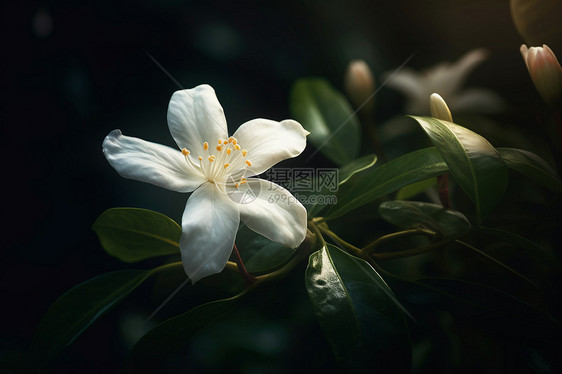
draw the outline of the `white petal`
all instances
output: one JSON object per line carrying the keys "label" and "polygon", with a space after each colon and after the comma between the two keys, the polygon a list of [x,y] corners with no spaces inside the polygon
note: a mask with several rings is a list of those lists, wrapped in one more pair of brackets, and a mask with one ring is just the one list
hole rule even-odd
{"label": "white petal", "polygon": [[201,173],[189,168],[181,152],[172,148],[133,137],[124,136],[120,130],[114,130],[103,140],[103,153],[109,162],[117,171],[123,177],[149,183],[178,192],[191,192],[204,182],[204,178]]}
{"label": "white petal", "polygon": [[309,133],[297,122],[293,120],[285,120],[280,122],[264,119],[255,119],[242,124],[239,128],[232,136],[237,139],[240,146],[248,151],[246,159],[250,161],[252,166],[248,168],[247,175],[251,176],[260,174],[279,162],[283,160],[297,156],[303,151],[306,145],[306,137]]}
{"label": "white petal", "polygon": [[240,219],[238,207],[225,193],[221,191],[212,183],[204,183],[201,187],[194,191],[188,200],[182,218],[182,235],[180,239],[180,248],[184,270],[193,283],[204,277],[221,272],[225,266],[234,246],[234,242]]}
{"label": "white petal", "polygon": [[177,91],[173,94],[169,104],[167,117],[169,129],[173,137],[180,149],[186,148],[197,157],[204,154],[203,149],[203,143],[207,142],[214,147],[219,139],[225,139],[228,137],[227,126],[224,112],[216,96],[214,89],[208,85],[201,85],[191,89]]}
{"label": "white petal", "polygon": [[249,228],[273,241],[280,243],[292,248],[299,246],[305,238],[307,229],[307,214],[306,210],[300,202],[288,191],[275,183],[257,178],[250,178],[247,183],[240,187],[248,185],[248,190],[256,197],[249,199],[236,199],[239,203],[241,221],[249,227]]}

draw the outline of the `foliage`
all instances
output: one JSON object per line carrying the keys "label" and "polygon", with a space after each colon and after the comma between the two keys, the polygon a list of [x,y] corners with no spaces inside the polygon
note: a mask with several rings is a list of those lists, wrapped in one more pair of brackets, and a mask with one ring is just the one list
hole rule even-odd
{"label": "foliage", "polygon": [[[154,317],[157,324],[135,343],[124,362],[125,371],[159,370],[177,352],[188,354],[182,348],[203,335],[206,327],[216,324],[245,306],[258,289],[268,288],[255,303],[282,296],[288,274],[298,274],[309,301],[285,299],[279,302],[300,306],[303,302],[315,317],[332,352],[336,365],[330,370],[405,373],[415,368],[435,368],[439,349],[451,353],[442,365],[453,371],[473,363],[470,355],[462,351],[464,342],[481,337],[490,349],[500,346],[519,355],[520,362],[544,362],[543,368],[556,369],[551,353],[559,346],[548,343],[560,337],[561,327],[556,302],[556,279],[560,279],[559,249],[552,242],[560,223],[549,219],[558,212],[562,182],[550,164],[531,151],[511,148],[496,148],[484,137],[461,125],[429,117],[412,117],[433,146],[406,151],[400,156],[382,163],[369,153],[360,157],[360,126],[347,99],[322,78],[297,80],[290,94],[292,112],[310,132],[310,142],[340,169],[336,204],[308,204],[309,236],[296,251],[270,241],[241,226],[236,241],[245,270],[233,256],[223,273],[188,287],[189,302],[179,302],[180,310],[172,316]],[[115,208],[105,211],[92,226],[107,254],[127,263],[151,259],[162,263],[152,270],[124,270],[101,275],[77,285],[54,302],[37,329],[31,353],[36,367],[48,370],[85,331],[137,289],[151,286],[149,280],[181,271],[181,263],[169,261],[178,252],[181,227],[169,217],[145,209]],[[539,200],[541,215],[518,204],[522,199]],[[529,182],[534,187],[522,193],[511,186]],[[173,293],[177,283],[163,291]],[[439,199],[444,193],[449,200]]]}

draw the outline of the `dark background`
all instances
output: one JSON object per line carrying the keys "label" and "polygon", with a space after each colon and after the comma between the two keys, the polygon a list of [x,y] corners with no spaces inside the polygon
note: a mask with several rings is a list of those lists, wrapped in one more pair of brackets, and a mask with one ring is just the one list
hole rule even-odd
{"label": "dark background", "polygon": [[[77,283],[107,271],[131,267],[105,255],[90,227],[99,214],[110,207],[127,206],[155,209],[179,221],[187,196],[121,178],[107,163],[101,151],[102,138],[117,127],[126,134],[173,146],[166,124],[167,101],[178,86],[154,62],[151,55],[186,89],[206,82],[215,88],[231,129],[248,120],[259,117],[281,120],[289,117],[288,94],[293,80],[306,76],[325,76],[340,90],[344,71],[350,59],[365,58],[377,76],[400,65],[413,52],[417,53],[408,65],[421,70],[442,60],[455,60],[471,48],[486,47],[492,56],[470,76],[468,85],[487,87],[499,93],[510,105],[502,120],[524,130],[533,126],[534,107],[540,103],[518,51],[522,40],[510,19],[509,1],[472,0],[428,1],[256,1],[239,4],[217,1],[144,1],[84,1],[4,2],[0,7],[1,68],[0,92],[3,216],[0,262],[0,289],[2,293],[2,316],[0,349],[25,349],[42,314],[57,297]],[[387,113],[400,111],[399,94],[382,89],[377,113],[383,121]],[[310,162],[326,162],[319,156]]]}

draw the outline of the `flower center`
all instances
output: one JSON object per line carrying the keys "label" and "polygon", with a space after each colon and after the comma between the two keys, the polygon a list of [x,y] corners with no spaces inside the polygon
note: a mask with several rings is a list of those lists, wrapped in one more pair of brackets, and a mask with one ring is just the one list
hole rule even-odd
{"label": "flower center", "polygon": [[[191,152],[184,147],[181,152],[184,156],[188,166],[201,173],[209,182],[218,184],[221,187],[226,184],[231,184],[236,188],[248,181],[243,176],[244,170],[253,165],[246,157],[249,153],[239,145],[236,138],[231,137],[226,140],[219,140],[214,150],[210,149],[208,141],[203,143],[204,154],[197,156],[197,161],[192,160]],[[241,175],[239,181],[230,180],[227,177],[235,173]]]}

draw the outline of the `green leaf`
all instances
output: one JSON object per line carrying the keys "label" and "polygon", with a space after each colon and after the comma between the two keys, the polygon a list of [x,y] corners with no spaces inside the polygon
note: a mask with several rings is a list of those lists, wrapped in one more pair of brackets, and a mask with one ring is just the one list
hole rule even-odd
{"label": "green leaf", "polygon": [[470,223],[466,217],[460,212],[446,209],[440,205],[422,202],[406,201],[390,201],[381,203],[378,210],[383,219],[401,228],[427,228],[436,232],[440,233],[445,237],[453,237],[461,235],[469,231],[471,227]]}
{"label": "green leaf", "polygon": [[152,329],[141,338],[132,349],[125,363],[125,368],[124,372],[157,372],[161,365],[186,343],[196,333],[213,321],[225,316],[236,306],[242,294],[229,298],[210,302],[196,307],[183,314],[177,316],[161,323]]}
{"label": "green leaf", "polygon": [[558,193],[562,193],[562,182],[557,174],[544,159],[531,152],[519,149],[511,148],[498,148],[501,157],[508,167],[526,176],[536,183],[540,184],[554,192]]}
{"label": "green leaf", "polygon": [[251,274],[258,274],[272,271],[280,267],[288,261],[295,252],[295,250],[278,243],[272,241],[248,228],[247,226],[241,224],[236,239],[236,244],[243,260],[246,268]]}
{"label": "green leaf", "polygon": [[[336,188],[330,189],[325,187],[318,191],[311,191],[303,195],[310,196],[315,195],[318,197],[314,203],[312,203],[313,199],[308,198],[304,201],[309,203],[304,205],[307,209],[309,216],[313,217],[323,210],[325,208],[333,205],[333,201],[331,198],[340,186],[350,180],[352,176],[360,172],[368,169],[374,166],[377,161],[377,156],[372,154],[364,156],[353,161],[338,169]],[[324,200],[319,200],[324,197]],[[317,202],[319,201],[324,203]]]}
{"label": "green leaf", "polygon": [[58,298],[50,307],[40,322],[33,340],[32,349],[36,356],[38,365],[44,365],[58,354],[64,348],[69,345],[84,331],[93,323],[141,284],[149,275],[151,271],[131,270],[124,270],[104,274],[86,281],[74,287]]}
{"label": "green leaf", "polygon": [[417,182],[406,186],[400,189],[397,193],[395,197],[396,200],[406,200],[418,195],[423,192],[437,184],[437,178],[433,177],[428,179]]}
{"label": "green leaf", "polygon": [[103,247],[109,254],[125,262],[135,262],[154,257],[179,253],[179,241],[181,234],[181,227],[174,221],[165,215],[149,210],[133,208],[112,208],[101,214],[91,228],[96,232]]}
{"label": "green leaf", "polygon": [[376,166],[351,176],[347,182],[341,185],[337,193],[337,204],[331,208],[325,218],[332,219],[339,217],[352,210],[398,190],[404,186],[442,174],[449,170],[436,148],[431,147],[409,153],[382,165]]}
{"label": "green leaf", "polygon": [[345,165],[357,157],[360,145],[360,125],[351,106],[345,97],[331,86],[327,80],[320,78],[303,78],[295,81],[290,94],[290,110],[293,117],[303,125],[311,134],[307,137],[313,145],[329,159],[337,165]]}
{"label": "green leaf", "polygon": [[376,164],[377,160],[377,156],[373,154],[367,155],[357,159],[345,165],[338,170],[339,185],[345,183],[355,174],[370,168]]}
{"label": "green leaf", "polygon": [[335,246],[328,245],[321,250],[312,254],[305,274],[305,284],[316,315],[338,359],[345,367],[363,371],[368,368],[372,372],[409,372],[411,355],[408,329],[402,308],[388,286],[376,271],[367,263],[344,252]]}
{"label": "green leaf", "polygon": [[483,137],[463,127],[450,122],[429,117],[421,117],[411,116],[418,122],[429,137],[433,144],[437,148],[450,169],[450,173],[458,184],[475,204],[477,215],[480,219],[485,216],[491,211],[503,194],[506,188],[508,175],[507,168],[498,151]]}

